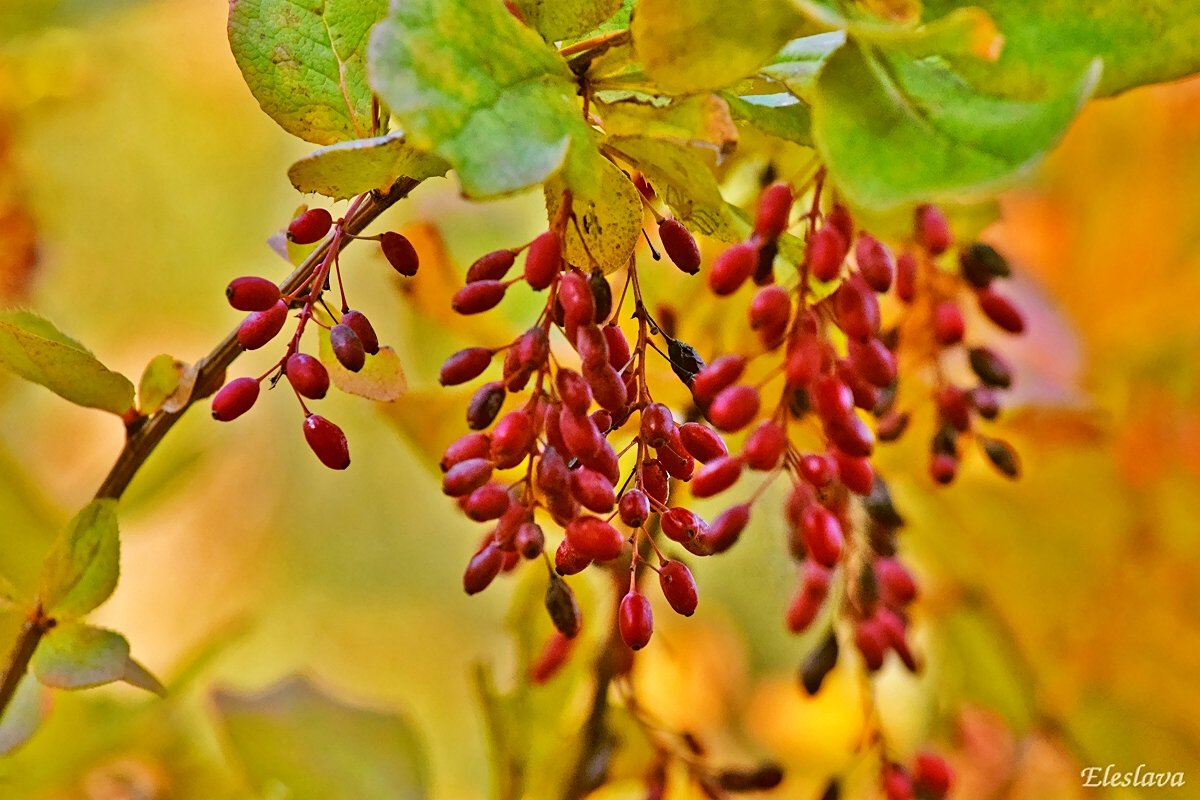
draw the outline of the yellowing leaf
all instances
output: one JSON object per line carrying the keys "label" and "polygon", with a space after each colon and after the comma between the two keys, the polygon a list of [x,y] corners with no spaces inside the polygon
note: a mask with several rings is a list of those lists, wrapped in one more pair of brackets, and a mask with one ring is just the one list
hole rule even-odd
{"label": "yellowing leaf", "polygon": [[391,346],[382,346],[375,355],[368,355],[362,369],[357,372],[348,371],[334,356],[327,331],[322,328],[319,333],[319,356],[329,373],[332,384],[342,391],[376,401],[389,402],[400,398],[407,391],[407,379],[398,355]]}
{"label": "yellowing leaf", "polygon": [[[575,222],[568,223],[565,248],[568,262],[588,272],[594,266],[598,266],[607,274],[628,265],[640,235],[643,212],[641,195],[626,175],[611,162],[596,154],[599,181],[594,185],[574,188],[571,211]],[[546,183],[545,193],[549,216],[553,218],[558,212],[566,185],[560,177]]]}
{"label": "yellowing leaf", "polygon": [[22,311],[0,312],[0,364],[25,379],[42,385],[74,404],[122,414],[133,406],[134,392],[132,383],[122,375],[106,368],[84,346],[57,330],[52,323],[30,312]]}
{"label": "yellowing leaf", "polygon": [[164,354],[155,357],[147,365],[139,381],[138,390],[138,411],[144,415],[151,415],[161,407],[179,389],[182,377],[187,371],[187,365],[168,355]]}
{"label": "yellowing leaf", "polygon": [[737,145],[738,133],[726,101],[715,95],[701,95],[674,99],[663,105],[632,100],[608,104],[598,109],[603,119],[606,133],[611,136],[637,136],[671,139],[686,143],[712,146],[715,151],[725,155]]}
{"label": "yellowing leaf", "polygon": [[302,193],[318,193],[334,199],[346,199],[362,193],[388,186],[401,176],[419,180],[444,175],[449,166],[440,159],[412,147],[400,132],[384,136],[338,143],[313,152],[293,164],[288,171],[288,176],[295,188]]}
{"label": "yellowing leaf", "polygon": [[54,543],[43,566],[39,591],[39,601],[49,616],[82,616],[103,603],[116,587],[119,574],[119,537],[115,500],[94,500],[83,508]]}
{"label": "yellowing leaf", "polygon": [[586,33],[613,15],[622,5],[622,0],[516,0],[515,4],[528,24],[540,32],[547,41],[559,41]]}
{"label": "yellowing leaf", "polygon": [[647,72],[666,93],[687,94],[724,88],[753,73],[769,61],[781,47],[799,31],[801,19],[790,3],[783,0],[758,0],[748,3],[732,3],[725,0],[640,0],[631,27],[635,51]]}
{"label": "yellowing leaf", "polygon": [[386,11],[386,0],[231,0],[228,24],[229,42],[235,58],[250,89],[264,111],[289,133],[320,145],[368,136],[372,133],[371,92],[366,82],[364,57],[368,32]]}

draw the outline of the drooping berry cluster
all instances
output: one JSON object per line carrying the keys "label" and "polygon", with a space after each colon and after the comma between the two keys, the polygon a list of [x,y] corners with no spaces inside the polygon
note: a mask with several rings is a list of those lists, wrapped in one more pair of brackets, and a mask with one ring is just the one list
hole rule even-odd
{"label": "drooping berry cluster", "polygon": [[[334,221],[328,210],[317,208],[304,211],[290,222],[286,233],[288,240],[297,245],[312,245],[330,236],[325,256],[306,281],[285,295],[273,281],[256,275],[236,278],[226,288],[226,299],[235,310],[249,312],[235,333],[238,343],[246,350],[260,349],[275,339],[285,327],[291,310],[296,310],[297,325],[280,360],[258,377],[241,377],[231,380],[214,395],[211,405],[213,419],[230,422],[248,411],[257,401],[262,383],[267,380],[271,389],[285,376],[303,412],[303,434],[308,445],[324,466],[337,470],[346,469],[350,462],[348,443],[340,427],[322,416],[311,412],[306,402],[325,398],[330,385],[330,373],[317,357],[300,351],[301,338],[309,322],[327,329],[332,353],[342,367],[352,372],[359,372],[380,348],[379,338],[366,315],[349,307],[338,261],[343,240],[352,236],[344,229],[345,219]],[[411,243],[399,233],[388,232],[376,237],[357,237],[377,239],[388,262],[403,276],[415,275],[420,261]],[[336,277],[340,294],[340,313],[334,313],[324,299],[332,277]],[[316,316],[318,303],[332,320],[327,324]],[[348,218],[360,201],[352,202]]]}

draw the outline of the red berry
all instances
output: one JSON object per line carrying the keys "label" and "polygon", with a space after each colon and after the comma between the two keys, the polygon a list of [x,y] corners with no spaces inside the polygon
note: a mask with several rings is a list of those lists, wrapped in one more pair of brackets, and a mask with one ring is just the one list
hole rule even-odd
{"label": "red berry", "polygon": [[594,322],[595,314],[595,308],[593,296],[587,279],[582,273],[573,270],[564,274],[560,281],[558,291],[558,298],[563,307],[565,322],[570,325],[582,325]]}
{"label": "red berry", "polygon": [[609,324],[600,329],[608,352],[608,359],[611,366],[617,370],[624,370],[631,361],[631,352],[629,343],[622,329],[617,324]]}
{"label": "red berry", "polygon": [[846,242],[852,241],[854,237],[854,223],[848,210],[843,206],[839,204],[835,204],[826,216],[825,221],[826,225],[830,226],[838,230]]}
{"label": "red berry", "polygon": [[584,414],[590,406],[592,401],[592,393],[588,384],[581,375],[573,370],[566,368],[558,369],[555,382],[559,397],[565,407],[578,414]]}
{"label": "red berry", "polygon": [[463,505],[463,509],[467,517],[474,521],[481,522],[499,519],[509,510],[511,503],[511,498],[504,487],[495,483],[487,483],[472,492],[466,499]]}
{"label": "red berry", "polygon": [[831,579],[830,570],[811,560],[805,560],[803,567],[803,578],[795,596],[787,611],[787,623],[790,630],[797,633],[807,629],[819,612],[828,594]]}
{"label": "red berry", "polygon": [[938,255],[946,251],[953,244],[953,236],[950,230],[948,221],[940,209],[932,205],[921,205],[915,210],[914,229],[916,238],[921,246],[934,255]]}
{"label": "red berry", "polygon": [[531,663],[528,674],[530,682],[536,685],[544,684],[558,674],[562,667],[567,661],[573,649],[574,638],[569,638],[556,629],[535,660]]}
{"label": "red berry", "polygon": [[701,252],[695,239],[685,226],[676,219],[671,218],[660,221],[658,228],[659,237],[664,249],[671,260],[680,270],[688,274],[696,274],[699,270],[701,263]]}
{"label": "red berry", "polygon": [[628,392],[625,382],[612,366],[606,362],[596,366],[584,365],[584,377],[589,385],[596,401],[603,408],[614,413],[621,411],[626,405],[628,398]]}
{"label": "red berry", "polygon": [[653,633],[653,616],[651,606],[647,598],[642,594],[632,591],[623,596],[619,609],[619,629],[623,640],[632,650],[638,650],[647,645]]}
{"label": "red berry", "polygon": [[877,618],[871,617],[857,623],[855,627],[855,643],[869,671],[876,671],[881,668],[888,648],[888,634]]}
{"label": "red berry", "polygon": [[235,278],[226,288],[226,296],[230,306],[237,310],[251,312],[267,311],[277,304],[282,297],[278,287],[271,281],[264,278],[253,276]]}
{"label": "red berry", "polygon": [[896,358],[883,342],[876,338],[871,338],[864,342],[854,339],[848,340],[848,356],[855,372],[875,387],[886,387],[893,383],[897,375]]}
{"label": "red berry", "polygon": [[336,358],[343,367],[352,372],[359,372],[365,364],[365,347],[355,331],[348,325],[340,323],[333,326],[330,330],[329,335],[331,347]]}
{"label": "red berry", "polygon": [[212,417],[219,421],[230,421],[240,416],[249,410],[255,404],[260,392],[260,385],[258,380],[248,377],[241,377],[231,381],[214,395],[211,405]]}
{"label": "red berry", "polygon": [[808,269],[813,277],[821,281],[830,281],[837,277],[841,270],[842,263],[848,251],[848,241],[837,227],[827,223],[817,230],[810,239],[805,256]]}
{"label": "red berry", "polygon": [[690,480],[695,470],[695,460],[689,455],[676,435],[671,442],[656,450],[656,454],[664,469],[670,476],[683,481]]}
{"label": "red berry", "polygon": [[463,585],[465,592],[469,595],[474,595],[486,589],[499,573],[503,564],[503,555],[497,546],[493,543],[489,543],[471,558],[464,572],[463,579]]}
{"label": "red berry", "polygon": [[799,389],[809,384],[817,378],[822,367],[823,357],[823,351],[820,343],[816,337],[808,334],[802,334],[791,340],[785,368],[786,385],[792,389]]}
{"label": "red berry", "polygon": [[381,235],[380,240],[381,249],[385,257],[392,267],[400,274],[407,277],[412,277],[417,273],[419,265],[419,256],[411,242],[404,235],[394,232],[386,232]]}
{"label": "red berry", "polygon": [[660,461],[656,459],[648,459],[642,462],[641,472],[639,476],[638,486],[652,499],[660,505],[665,505],[669,496],[669,484],[667,472]]}
{"label": "red berry", "polygon": [[468,495],[485,484],[491,479],[493,471],[493,463],[485,457],[475,457],[462,460],[452,465],[443,475],[442,488],[443,493],[452,497],[459,497]]}
{"label": "red berry", "polygon": [[977,298],[980,309],[993,323],[1006,332],[1013,334],[1023,333],[1025,326],[1025,321],[1023,315],[1011,301],[990,288],[978,291]]}
{"label": "red berry", "polygon": [[640,434],[645,443],[651,447],[658,448],[667,444],[676,428],[673,416],[669,408],[661,403],[653,403],[644,409],[641,416]]}
{"label": "red berry", "polygon": [[285,363],[285,373],[290,383],[300,396],[310,399],[321,399],[326,396],[330,383],[328,372],[319,360],[310,355],[302,353],[293,353]]}
{"label": "red berry", "polygon": [[836,566],[841,556],[844,543],[844,536],[841,525],[836,516],[822,505],[813,504],[804,509],[801,519],[801,525],[804,543],[808,553],[816,562],[828,568]]}
{"label": "red berry", "polygon": [[547,230],[534,239],[529,246],[524,267],[524,277],[531,287],[539,291],[548,287],[562,268],[562,239],[555,230]]}
{"label": "red berry", "polygon": [[709,273],[708,280],[711,291],[720,296],[732,294],[747,280],[754,274],[758,259],[758,249],[755,244],[747,242],[734,245],[723,252],[715,261]]}
{"label": "red berry", "polygon": [[757,389],[744,385],[735,385],[722,390],[713,400],[706,415],[719,430],[730,432],[742,429],[757,415],[760,407],[760,398]]}
{"label": "red berry", "polygon": [[492,309],[503,299],[507,287],[505,283],[495,280],[481,280],[466,285],[457,291],[452,299],[452,308],[457,313],[465,315],[478,314]]}
{"label": "red berry", "polygon": [[814,487],[821,488],[828,485],[837,475],[836,463],[828,456],[817,454],[807,454],[801,458],[799,468],[801,476]]}
{"label": "red berry", "polygon": [[720,457],[728,455],[728,450],[720,435],[711,429],[699,423],[686,423],[678,428],[680,439],[683,446],[693,458],[702,463],[706,463]]}
{"label": "red berry", "polygon": [[874,563],[874,568],[880,599],[888,606],[899,610],[915,600],[918,591],[916,581],[910,572],[896,558],[880,558]]}
{"label": "red berry", "polygon": [[762,288],[755,296],[749,310],[749,320],[751,328],[757,332],[764,347],[773,349],[781,342],[786,332],[791,313],[791,303],[789,293],[777,284]]}
{"label": "red berry", "polygon": [[616,502],[615,489],[612,483],[603,475],[596,471],[586,467],[581,467],[571,472],[570,482],[572,494],[580,503],[585,508],[596,513],[608,513],[612,510]]}
{"label": "red berry", "polygon": [[310,414],[305,419],[303,425],[304,436],[309,446],[323,464],[330,469],[341,470],[345,469],[351,464],[346,437],[337,425],[318,415]]}
{"label": "red berry", "polygon": [[914,767],[914,781],[917,788],[931,795],[936,800],[940,800],[948,793],[954,782],[954,773],[945,760],[936,754],[926,752],[916,755]]}
{"label": "red berry", "polygon": [[935,396],[935,402],[941,419],[960,432],[964,432],[970,428],[970,397],[967,392],[956,386],[948,385],[939,390]]}
{"label": "red berry", "polygon": [[788,446],[787,436],[782,426],[773,421],[769,420],[760,424],[747,439],[741,455],[749,468],[762,471],[774,469],[783,458]]}
{"label": "red berry", "polygon": [[793,201],[793,192],[791,186],[784,182],[776,182],[764,189],[759,198],[755,221],[755,233],[762,239],[776,239],[788,228],[788,219]]}
{"label": "red berry", "polygon": [[671,540],[683,544],[691,541],[707,527],[704,521],[692,511],[682,507],[674,507],[661,515],[660,522],[662,532]]}
{"label": "red berry", "polygon": [[700,531],[695,541],[701,554],[716,554],[724,552],[734,545],[749,522],[751,506],[747,503],[734,506],[719,514],[712,523]]}
{"label": "red berry", "polygon": [[871,455],[874,449],[874,434],[857,414],[851,413],[843,418],[825,421],[824,430],[828,438],[838,449],[851,456],[863,458]]}
{"label": "red berry", "polygon": [[287,319],[288,310],[287,305],[280,299],[271,307],[264,311],[250,313],[243,321],[239,327],[236,336],[239,343],[244,348],[248,350],[258,349],[271,341],[282,329]]}
{"label": "red berry", "polygon": [[917,264],[915,257],[910,253],[905,252],[898,258],[896,272],[896,296],[905,303],[911,303],[915,296],[916,292]]}
{"label": "red berry", "polygon": [[291,221],[287,230],[287,238],[294,243],[304,245],[314,243],[321,240],[329,231],[333,222],[331,214],[327,210],[320,208],[315,208],[306,211]]}
{"label": "red berry", "polygon": [[734,383],[744,372],[746,361],[745,357],[737,354],[730,354],[718,358],[700,370],[693,380],[692,387],[693,396],[701,403],[711,400],[721,391]]}
{"label": "red berry", "polygon": [[496,425],[491,438],[491,453],[497,467],[501,469],[511,468],[522,462],[532,449],[535,443],[536,431],[531,413],[522,407],[509,413]]}
{"label": "red berry", "polygon": [[957,304],[951,301],[939,303],[935,308],[933,314],[933,324],[935,341],[942,347],[947,347],[957,344],[962,341],[965,330],[965,322],[961,311]]}
{"label": "red berry", "polygon": [[351,328],[358,337],[366,354],[375,356],[379,351],[379,342],[377,334],[367,317],[359,311],[349,310],[344,313],[341,319],[341,323]]}
{"label": "red berry", "polygon": [[684,616],[692,616],[698,604],[698,596],[696,584],[692,574],[685,564],[679,561],[672,560],[663,565],[659,571],[659,581],[663,594],[674,611]]}
{"label": "red berry", "polygon": [[698,498],[710,497],[724,491],[734,484],[740,476],[743,468],[742,461],[737,457],[724,456],[709,462],[695,474],[690,483],[692,494]]}
{"label": "red berry", "polygon": [[862,457],[854,457],[846,454],[837,449],[833,449],[832,455],[837,468],[838,477],[842,484],[853,493],[864,496],[869,494],[874,483],[874,471],[868,458]]}
{"label": "red berry", "polygon": [[564,538],[556,550],[555,557],[555,571],[560,575],[570,575],[577,574],[591,564],[591,559],[577,551],[568,539]]}
{"label": "red berry", "polygon": [[[882,785],[887,800],[913,800],[913,791],[911,779],[901,768],[895,766],[886,767],[883,774]],[[860,644],[858,649],[863,650]]]}
{"label": "red berry", "polygon": [[570,521],[565,529],[566,536],[574,550],[581,556],[593,561],[608,561],[619,556],[625,543],[624,538],[617,529],[608,523],[596,517],[585,515]]}
{"label": "red berry", "polygon": [[506,248],[485,254],[472,263],[466,274],[466,282],[471,283],[483,280],[502,280],[515,262],[515,252]]}
{"label": "red berry", "polygon": [[883,243],[868,234],[864,233],[859,237],[855,247],[855,257],[859,271],[866,283],[875,291],[880,293],[885,292],[890,288],[895,268],[892,253]]}
{"label": "red berry", "polygon": [[544,534],[540,526],[532,522],[525,522],[519,526],[513,540],[514,547],[527,559],[534,559],[541,555],[544,549]]}
{"label": "red berry", "polygon": [[621,497],[618,507],[620,517],[623,523],[632,528],[640,528],[649,517],[651,510],[649,499],[645,492],[635,488],[627,490]]}
{"label": "red berry", "polygon": [[460,350],[450,356],[441,367],[439,375],[439,381],[442,386],[449,386],[458,385],[474,379],[484,372],[490,364],[493,354],[491,348],[481,347],[473,347]]}
{"label": "red berry", "polygon": [[490,453],[490,438],[486,433],[474,432],[465,435],[449,445],[444,452],[439,465],[443,472],[448,471],[452,466],[468,459],[480,459],[488,457]]}
{"label": "red berry", "polygon": [[880,327],[880,311],[878,299],[860,276],[853,276],[841,284],[833,298],[835,314],[838,326],[850,337],[865,340],[875,335]]}
{"label": "red berry", "polygon": [[564,407],[559,416],[559,430],[570,455],[581,458],[592,456],[599,452],[603,439],[591,418],[584,414],[579,414]]}
{"label": "red berry", "polygon": [[958,463],[957,459],[954,455],[947,453],[935,453],[931,458],[929,467],[931,476],[935,482],[944,485],[951,483],[954,479],[957,471]]}
{"label": "red berry", "polygon": [[854,400],[853,393],[847,385],[837,377],[832,375],[824,375],[817,379],[812,389],[812,398],[819,416],[827,423],[836,420],[843,419],[851,414],[854,406]]}

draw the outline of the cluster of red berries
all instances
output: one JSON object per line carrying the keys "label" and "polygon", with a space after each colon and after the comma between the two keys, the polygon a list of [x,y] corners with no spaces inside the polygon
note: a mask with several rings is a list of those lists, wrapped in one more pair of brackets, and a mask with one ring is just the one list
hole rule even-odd
{"label": "cluster of red berries", "polygon": [[884,763],[881,773],[881,783],[887,800],[943,800],[948,794],[954,783],[954,772],[942,757],[931,753],[920,753],[915,757],[911,771],[897,763]]}
{"label": "cluster of red berries", "polygon": [[[304,414],[303,433],[308,445],[325,467],[340,470],[350,466],[348,443],[340,427],[322,416],[311,412],[306,402],[325,398],[330,385],[330,373],[318,358],[300,351],[301,338],[309,321],[328,330],[332,352],[342,368],[358,373],[380,349],[379,339],[370,321],[362,312],[349,308],[337,261],[343,240],[352,236],[343,229],[344,220],[335,221],[327,210],[319,208],[306,210],[290,222],[286,234],[289,241],[299,245],[317,244],[332,233],[325,256],[304,283],[286,295],[272,280],[257,276],[236,277],[226,288],[227,301],[235,310],[249,312],[235,333],[238,343],[246,350],[260,349],[275,339],[286,325],[290,311],[296,308],[298,323],[281,359],[258,377],[240,377],[228,382],[214,395],[211,405],[213,419],[230,422],[248,411],[257,401],[263,381],[273,387],[285,376]],[[412,276],[417,272],[418,256],[410,242],[399,233],[388,232],[376,237],[358,237],[377,239],[387,260],[401,275]],[[341,312],[335,315],[323,298],[333,274],[338,280],[341,297]],[[315,315],[319,303],[334,320],[328,325]]]}

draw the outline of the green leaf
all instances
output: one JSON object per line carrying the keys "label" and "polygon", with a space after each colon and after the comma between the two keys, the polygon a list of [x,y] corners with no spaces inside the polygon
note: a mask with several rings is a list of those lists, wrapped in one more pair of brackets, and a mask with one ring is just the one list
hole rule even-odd
{"label": "green leaf", "polygon": [[66,621],[58,624],[43,637],[30,662],[31,671],[43,685],[52,688],[72,690],[91,688],[123,679],[126,673],[126,666],[129,661],[130,647],[128,641],[118,633],[73,621]]}
{"label": "green leaf", "polygon": [[[771,95],[742,97],[726,96],[725,99],[734,118],[749,123],[765,133],[806,146],[812,146],[811,114],[807,105],[798,101],[791,95]],[[770,101],[780,99],[787,102],[776,104]]]}
{"label": "green leaf", "polygon": [[406,800],[426,797],[425,770],[417,739],[409,723],[395,714],[350,706],[325,694],[303,678],[292,677],[259,694],[240,694],[230,691],[217,691],[214,696],[217,717],[227,739],[230,753],[260,792],[270,785],[282,786],[290,800]]}
{"label": "green leaf", "polygon": [[132,658],[127,658],[121,680],[131,685],[162,697],[166,697],[167,691],[160,681],[141,664]]}
{"label": "green leaf", "polygon": [[798,97],[808,99],[819,72],[829,56],[844,44],[846,40],[845,32],[839,30],[800,38],[787,43],[784,47],[762,70],[763,74],[779,82]]}
{"label": "green leaf", "polygon": [[724,88],[755,72],[769,61],[786,42],[798,33],[802,20],[790,2],[782,0],[757,0],[751,3],[731,3],[724,0],[640,0],[630,28],[635,50],[647,72],[666,93],[687,94]]}
{"label": "green leaf", "polygon": [[371,190],[389,186],[402,175],[417,180],[444,175],[449,167],[444,161],[414,148],[406,142],[402,133],[394,133],[386,136],[342,142],[317,150],[294,163],[288,170],[288,176],[295,188],[302,193],[318,193],[334,199],[346,199]]}
{"label": "green leaf", "polygon": [[119,536],[115,499],[94,500],[80,511],[54,543],[43,565],[38,600],[51,617],[65,616],[69,617],[82,616],[100,605],[111,595],[117,584],[119,573]]}
{"label": "green leaf", "polygon": [[227,31],[233,55],[250,89],[264,111],[289,133],[320,145],[369,136],[372,132],[371,91],[366,82],[364,56],[369,30],[385,13],[387,0],[231,0]]}
{"label": "green leaf", "polygon": [[535,28],[548,41],[559,41],[586,33],[606,20],[622,7],[622,0],[516,0],[515,4],[528,24]]}
{"label": "green leaf", "polygon": [[331,383],[341,391],[379,402],[391,402],[403,396],[408,388],[407,377],[399,357],[392,347],[383,345],[375,355],[368,355],[362,369],[358,372],[350,372],[334,356],[327,331],[322,328],[319,332],[319,358],[329,372]]}
{"label": "green leaf", "polygon": [[132,383],[122,375],[106,368],[81,344],[62,333],[50,322],[30,312],[22,311],[0,311],[0,364],[25,379],[40,384],[75,404],[121,414],[133,407],[134,391]]}
{"label": "green leaf", "polygon": [[47,711],[46,691],[34,676],[27,673],[21,679],[9,704],[0,717],[0,756],[7,755],[30,739],[41,723]]}
{"label": "green leaf", "polygon": [[1006,41],[996,66],[957,61],[955,66],[979,85],[1024,97],[1036,96],[1084,71],[1095,57],[1103,58],[1104,69],[1096,94],[1109,95],[1140,85],[1171,80],[1200,71],[1200,6],[1192,0],[989,0],[925,0],[926,14],[934,18],[962,6],[978,6],[990,14]]}
{"label": "green leaf", "polygon": [[407,132],[414,147],[440,155],[457,171],[464,194],[477,199],[508,194],[544,181],[567,161],[570,183],[586,182],[592,133],[582,117],[574,79],[562,58],[533,31],[519,23],[500,3],[489,0],[460,0],[450,3],[433,0],[412,0],[393,4],[386,18],[372,33],[368,55],[371,83]]}
{"label": "green leaf", "polygon": [[138,388],[138,409],[142,415],[151,415],[161,408],[168,399],[179,389],[182,378],[187,371],[187,365],[165,353],[152,359],[147,365],[139,381]]}
{"label": "green leaf", "polygon": [[852,40],[831,57],[820,74],[813,106],[814,139],[836,185],[855,204],[870,208],[887,208],[910,202],[968,198],[996,189],[1030,167],[1059,140],[1084,101],[1090,96],[1099,74],[1098,61],[1055,94],[1038,101],[1024,101],[979,93],[938,59],[915,60],[870,53]]}
{"label": "green leaf", "polygon": [[[565,247],[568,261],[587,271],[595,264],[607,274],[628,265],[642,231],[643,209],[640,193],[625,174],[611,162],[597,154],[597,169],[600,179],[594,186],[574,190],[571,211],[578,224],[568,224]],[[550,218],[557,214],[566,185],[564,179],[556,178],[546,182],[545,195]]]}

